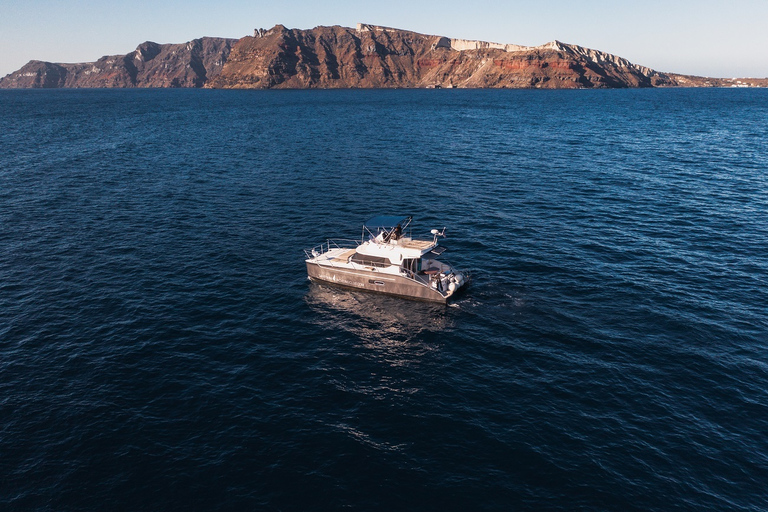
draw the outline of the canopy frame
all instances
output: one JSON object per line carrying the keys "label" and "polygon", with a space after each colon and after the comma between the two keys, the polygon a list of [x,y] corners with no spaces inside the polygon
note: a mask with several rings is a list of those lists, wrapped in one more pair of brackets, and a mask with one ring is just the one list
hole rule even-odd
{"label": "canopy frame", "polygon": [[383,234],[384,241],[389,241],[394,236],[398,237],[411,224],[412,216],[403,216],[379,215],[371,218],[363,224],[362,241],[365,241],[366,230],[370,237],[375,239],[378,235]]}

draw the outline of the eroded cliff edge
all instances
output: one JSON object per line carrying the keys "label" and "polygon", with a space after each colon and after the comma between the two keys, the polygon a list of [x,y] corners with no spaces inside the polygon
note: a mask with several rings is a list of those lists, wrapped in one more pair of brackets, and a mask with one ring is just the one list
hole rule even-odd
{"label": "eroded cliff edge", "polygon": [[235,39],[205,37],[181,44],[159,44],[152,42],[144,42],[128,55],[105,56],[94,62],[87,63],[65,64],[36,61],[31,61],[17,71],[0,80],[0,88],[106,88],[155,87],[160,88],[183,87],[202,87],[210,77],[220,72],[229,55],[231,48],[239,40]]}
{"label": "eroded cliff edge", "polygon": [[664,85],[676,85],[673,77],[631,63],[613,55],[555,41],[538,47],[525,47],[473,41],[462,41],[388,28],[360,24],[356,29],[334,26],[306,30],[288,29],[280,25],[268,30],[259,30],[251,37],[244,37],[235,44],[221,72],[207,83],[205,87],[224,88],[373,88],[406,87],[537,88],[648,87]]}
{"label": "eroded cliff edge", "polygon": [[147,42],[128,55],[105,57],[93,63],[65,64],[32,61],[19,70],[0,80],[0,88],[89,87],[192,87],[258,89],[289,88],[498,88],[589,88],[743,86],[767,86],[768,80],[704,78],[659,72],[611,54],[557,41],[534,47],[454,39],[379,26],[360,24],[355,28],[337,26],[300,30],[278,25],[268,30],[256,29],[253,36],[238,39],[203,38],[179,45],[163,45]]}

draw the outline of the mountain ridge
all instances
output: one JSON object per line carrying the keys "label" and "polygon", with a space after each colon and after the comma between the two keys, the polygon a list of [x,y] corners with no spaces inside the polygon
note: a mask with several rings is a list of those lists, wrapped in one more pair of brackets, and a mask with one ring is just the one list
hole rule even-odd
{"label": "mountain ridge", "polygon": [[361,23],[357,27],[321,26],[310,29],[289,29],[282,25],[254,30],[254,35],[236,39],[204,37],[180,44],[160,44],[147,41],[126,55],[105,56],[95,62],[68,64],[32,61],[0,80],[0,88],[153,87],[198,87],[230,89],[320,88],[591,88],[767,86],[768,79],[726,79],[699,77],[660,72],[609,53],[555,40],[535,47],[459,39]]}
{"label": "mountain ridge", "polygon": [[202,37],[185,43],[175,44],[160,44],[149,41],[140,44],[133,52],[123,55],[104,56],[96,61],[83,63],[55,63],[33,60],[0,80],[0,88],[120,88],[143,87],[202,87],[209,77],[219,73],[237,39]]}

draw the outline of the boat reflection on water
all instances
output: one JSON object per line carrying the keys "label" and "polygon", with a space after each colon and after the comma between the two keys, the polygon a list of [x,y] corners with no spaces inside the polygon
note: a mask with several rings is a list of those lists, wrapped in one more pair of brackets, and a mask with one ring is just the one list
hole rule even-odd
{"label": "boat reflection on water", "polygon": [[393,356],[400,352],[409,352],[411,357],[417,356],[416,352],[427,352],[434,350],[437,339],[436,335],[452,326],[449,310],[442,304],[415,301],[352,290],[311,282],[305,299],[310,308],[317,314],[314,321],[325,329],[333,331],[344,331],[353,335],[371,348],[388,352]]}

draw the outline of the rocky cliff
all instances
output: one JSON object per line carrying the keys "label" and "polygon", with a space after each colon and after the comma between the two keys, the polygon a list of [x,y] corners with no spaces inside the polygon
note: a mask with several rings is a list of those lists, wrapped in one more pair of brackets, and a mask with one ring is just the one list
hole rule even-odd
{"label": "rocky cliff", "polygon": [[202,38],[183,44],[160,45],[148,41],[127,55],[107,57],[88,64],[57,64],[35,61],[0,80],[0,88],[59,87],[191,87],[268,89],[275,88],[438,88],[609,88],[679,86],[767,86],[768,80],[728,80],[661,73],[607,53],[557,41],[534,47],[454,39],[377,26],[359,24],[357,28],[319,27],[310,30],[288,29],[280,24],[268,30],[257,29],[252,37],[233,39]]}
{"label": "rocky cliff", "polygon": [[306,30],[288,29],[280,25],[268,30],[258,30],[253,37],[242,38],[234,46],[221,72],[207,83],[205,87],[232,88],[463,87],[476,88],[547,88],[646,87],[676,84],[674,78],[605,53],[555,41],[538,47],[529,47],[457,40],[393,29],[360,25],[355,29],[336,26]]}
{"label": "rocky cliff", "polygon": [[106,56],[95,62],[72,64],[58,64],[32,60],[19,70],[8,75],[0,81],[0,88],[117,88],[140,87],[202,87],[210,77],[220,72],[236,39],[212,38],[205,37],[182,44],[161,44],[146,42],[138,46],[136,50],[126,55]]}

